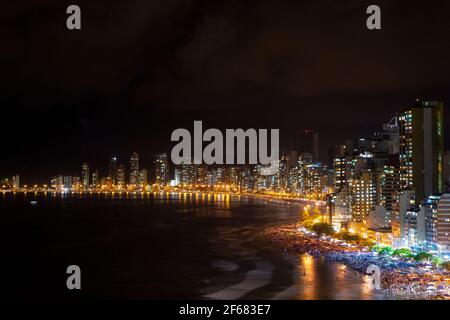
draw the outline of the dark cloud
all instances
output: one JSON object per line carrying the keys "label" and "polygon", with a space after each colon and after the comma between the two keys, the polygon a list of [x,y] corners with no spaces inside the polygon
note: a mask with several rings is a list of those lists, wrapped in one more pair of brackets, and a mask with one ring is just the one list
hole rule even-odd
{"label": "dark cloud", "polygon": [[299,97],[335,93],[388,92],[428,87],[448,85],[450,68],[450,47],[445,39],[450,29],[450,22],[446,16],[450,6],[446,1],[421,2],[417,5],[410,1],[378,1],[382,9],[383,31],[370,33],[365,27],[367,1],[264,1],[129,1],[116,4],[108,1],[80,2],[83,16],[83,31],[71,32],[65,29],[65,3],[58,1],[31,1],[26,4],[8,4],[2,11],[4,49],[2,59],[7,63],[6,75],[8,92],[32,93],[47,98],[51,89],[69,97],[85,93],[104,94],[127,92],[131,83],[139,100],[145,98],[153,100],[157,95],[162,105],[174,95],[199,101],[205,95],[215,97],[243,94],[248,91],[269,90],[277,94]]}

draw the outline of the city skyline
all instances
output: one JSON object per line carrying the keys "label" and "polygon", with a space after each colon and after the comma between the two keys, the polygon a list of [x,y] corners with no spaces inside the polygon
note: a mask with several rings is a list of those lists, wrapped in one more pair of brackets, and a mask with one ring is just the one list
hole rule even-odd
{"label": "city skyline", "polygon": [[304,0],[290,1],[268,0],[180,0],[78,1],[70,4],[55,0],[7,1],[0,11],[1,28],[0,129],[3,155],[0,159],[1,262],[2,290],[8,298],[151,300],[169,317],[276,317],[277,300],[296,300],[291,304],[301,313],[300,300],[450,300],[450,52],[450,1],[380,0]]}
{"label": "city skyline", "polygon": [[[390,121],[380,125],[380,130],[357,140],[347,140],[342,144],[331,148],[332,163],[331,167],[321,163],[317,156],[319,134],[308,129],[298,132],[295,137],[295,150],[283,152],[279,158],[266,165],[250,165],[196,164],[190,161],[175,165],[169,161],[167,153],[154,155],[153,175],[149,180],[147,169],[142,166],[138,152],[131,153],[127,167],[113,156],[108,163],[108,176],[101,176],[96,168],[91,172],[89,165],[85,162],[81,164],[81,176],[59,175],[51,179],[50,185],[21,187],[19,175],[13,176],[11,180],[2,180],[2,192],[48,192],[67,193],[74,192],[121,193],[180,192],[222,193],[244,195],[262,195],[302,201],[317,201],[326,204],[326,210],[321,213],[321,223],[326,222],[338,232],[344,231],[396,248],[404,247],[446,254],[450,252],[450,245],[448,217],[450,212],[447,206],[450,188],[450,152],[444,152],[444,102],[418,100],[409,107],[398,111]],[[269,174],[264,172],[268,168],[277,167],[276,171]]]}
{"label": "city skyline", "polygon": [[[379,123],[375,130],[368,129],[366,135],[357,137],[356,134],[352,137],[348,137],[337,144],[323,147],[322,139],[322,135],[311,128],[314,127],[305,128],[298,130],[286,140],[290,140],[291,143],[287,143],[290,147],[286,148],[286,143],[282,145],[280,150],[281,154],[280,158],[293,151],[299,156],[303,153],[310,153],[314,161],[319,162],[331,169],[333,162],[333,158],[329,155],[337,152],[336,148],[341,145],[344,145],[350,141],[353,143],[362,138],[371,138],[374,132],[382,132]],[[120,158],[116,156],[119,152],[111,156],[109,165],[106,167],[97,161],[82,159],[82,163],[86,163],[91,170],[96,170],[92,173],[100,174],[103,177],[112,177],[114,184],[117,178],[111,175],[111,169],[112,161],[114,161],[114,171],[117,172],[117,158],[122,165],[128,161],[137,152],[131,152],[128,156]],[[9,175],[2,172],[0,167],[0,178],[6,178],[18,175],[28,184],[48,184],[48,178],[42,176],[34,180],[18,172],[18,170],[12,171]],[[151,154],[143,153],[148,155],[144,160],[140,151],[140,162],[147,168],[154,169],[155,156],[159,154],[166,154],[170,156],[170,151],[167,147],[163,151]],[[84,176],[79,171],[79,164],[70,164],[76,167],[66,170],[53,171],[51,175],[55,176],[64,172],[76,176]],[[393,118],[398,118],[406,107],[400,107],[395,114],[391,114],[391,122]],[[447,146],[448,140],[443,138],[441,143],[444,150],[450,150],[443,146]],[[130,181],[129,176],[131,169],[127,167],[127,172],[126,181]],[[444,122],[447,117],[443,117],[441,125],[445,126]],[[169,140],[166,145],[174,145]],[[71,163],[70,159],[62,162]],[[149,175],[152,180],[154,180],[154,175]],[[411,106],[417,104],[418,98]],[[174,166],[169,159],[170,167]],[[444,112],[445,103],[441,107]],[[443,130],[444,134],[448,134],[446,130]],[[326,152],[319,152],[319,150],[326,150]],[[229,168],[230,165],[223,165]]]}

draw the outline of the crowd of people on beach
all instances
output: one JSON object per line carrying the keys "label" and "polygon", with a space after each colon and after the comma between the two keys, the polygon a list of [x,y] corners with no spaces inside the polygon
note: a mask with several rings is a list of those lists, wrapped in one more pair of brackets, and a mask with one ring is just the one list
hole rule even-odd
{"label": "crowd of people on beach", "polygon": [[419,262],[377,254],[364,247],[333,239],[329,237],[321,237],[304,232],[300,224],[274,227],[266,231],[266,235],[284,249],[284,251],[310,255],[323,258],[329,261],[341,263],[362,274],[367,275],[367,268],[371,265],[379,266],[381,273],[380,280],[382,289],[390,296],[402,299],[450,299],[450,274],[447,270],[423,262]]}

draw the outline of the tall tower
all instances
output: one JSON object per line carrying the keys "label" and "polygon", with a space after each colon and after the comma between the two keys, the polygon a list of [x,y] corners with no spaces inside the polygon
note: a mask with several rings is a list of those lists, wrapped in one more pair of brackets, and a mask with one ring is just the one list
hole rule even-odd
{"label": "tall tower", "polygon": [[138,153],[134,152],[130,157],[130,184],[133,185],[138,185],[139,183],[140,178],[139,165],[139,157]]}
{"label": "tall tower", "polygon": [[368,217],[370,212],[376,204],[376,183],[374,180],[374,175],[372,172],[366,171],[357,179],[352,179],[350,185],[350,190],[353,197],[352,202],[352,216],[353,220],[359,222],[366,221]]}
{"label": "tall tower", "polygon": [[156,156],[155,163],[155,181],[157,185],[164,186],[169,184],[169,172],[168,174],[169,167],[168,162],[167,155],[168,154],[164,153],[163,154],[159,154]]}
{"label": "tall tower", "polygon": [[122,164],[118,166],[117,171],[117,185],[122,187],[125,186],[125,166]]}
{"label": "tall tower", "polygon": [[334,173],[333,181],[335,190],[337,192],[348,187],[348,184],[351,177],[351,158],[343,156],[339,157],[335,157],[333,165]]}
{"label": "tall tower", "polygon": [[108,176],[111,180],[113,184],[116,184],[117,182],[117,159],[116,157],[112,157],[109,164]]}
{"label": "tall tower", "polygon": [[443,158],[444,130],[443,126],[444,110],[442,102],[418,101],[415,105],[405,110],[399,114],[400,162],[400,174],[401,186],[403,190],[414,190],[416,204],[418,204],[424,199],[429,196],[443,192]]}
{"label": "tall tower", "polygon": [[146,186],[148,182],[148,171],[145,169],[143,169],[139,171],[139,177],[138,184],[141,186]]}
{"label": "tall tower", "polygon": [[437,242],[440,245],[443,252],[450,253],[450,236],[449,238],[450,230],[450,194],[444,194],[440,199],[437,208],[437,232],[436,236]]}
{"label": "tall tower", "polygon": [[100,184],[99,174],[98,170],[94,170],[92,174],[92,184],[95,188],[96,187]]}
{"label": "tall tower", "polygon": [[20,187],[20,179],[19,175],[16,175],[12,177],[12,180],[13,190],[18,190]]}
{"label": "tall tower", "polygon": [[90,175],[89,171],[89,167],[87,163],[83,163],[82,166],[82,180],[83,190],[87,190],[89,189]]}

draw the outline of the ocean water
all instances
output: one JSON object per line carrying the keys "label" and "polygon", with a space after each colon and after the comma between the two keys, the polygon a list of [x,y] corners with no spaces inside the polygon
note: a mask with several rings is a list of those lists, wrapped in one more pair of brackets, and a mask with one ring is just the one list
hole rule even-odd
{"label": "ocean water", "polygon": [[[303,255],[288,254],[265,239],[262,233],[267,227],[300,219],[303,211],[302,205],[247,197],[180,193],[135,195],[72,195],[32,194],[0,194],[1,269],[3,277],[2,291],[11,297],[77,299],[82,298],[167,299],[283,299],[287,300],[318,299],[384,299],[383,294],[372,290],[359,274],[338,264]],[[69,265],[78,265],[81,269],[82,290],[69,292],[66,287],[66,270]]]}

